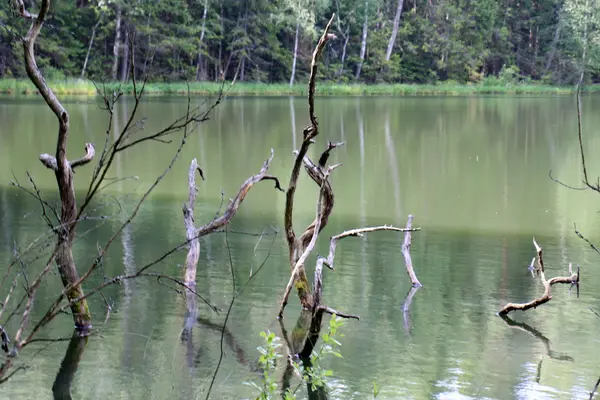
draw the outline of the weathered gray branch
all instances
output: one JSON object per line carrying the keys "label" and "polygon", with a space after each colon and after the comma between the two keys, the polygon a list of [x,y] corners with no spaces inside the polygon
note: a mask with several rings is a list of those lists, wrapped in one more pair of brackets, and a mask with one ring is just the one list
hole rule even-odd
{"label": "weathered gray branch", "polygon": [[[85,148],[85,155],[78,159],[68,162],[71,169],[84,165],[92,161],[95,155],[95,146],[91,143],[86,143]],[[39,159],[46,167],[54,171],[58,171],[58,165],[55,157],[49,154],[45,153],[40,155]]]}
{"label": "weathered gray branch", "polygon": [[411,280],[413,287],[420,287],[422,286],[417,277],[414,271],[412,264],[412,259],[410,254],[411,240],[411,231],[413,216],[409,214],[407,222],[405,237],[402,247],[402,251],[405,261],[407,272]]}
{"label": "weathered gray branch", "polygon": [[542,296],[527,303],[508,303],[500,310],[499,315],[504,316],[508,314],[509,312],[517,310],[525,311],[531,308],[534,308],[547,302],[552,299],[551,290],[552,285],[560,283],[573,284],[578,285],[579,281],[579,269],[577,273],[573,273],[571,262],[569,265],[569,271],[572,276],[566,277],[556,277],[546,280],[543,260],[542,255],[542,248],[537,243],[534,237],[533,241],[537,254],[537,270],[541,278],[542,283],[544,287],[544,292]]}

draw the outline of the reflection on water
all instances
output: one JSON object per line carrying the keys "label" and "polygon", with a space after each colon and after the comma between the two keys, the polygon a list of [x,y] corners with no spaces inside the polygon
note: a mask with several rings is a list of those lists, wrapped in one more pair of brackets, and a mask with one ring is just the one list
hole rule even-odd
{"label": "reflection on water", "polygon": [[[409,212],[423,230],[412,235],[412,260],[423,288],[411,290],[401,252],[402,234],[380,232],[338,244],[335,272],[328,271],[323,295],[339,308],[361,316],[361,321],[348,320],[342,330],[342,358],[327,361],[335,376],[329,381],[328,396],[337,399],[369,398],[375,381],[381,389],[380,398],[536,398],[587,398],[599,376],[597,334],[600,320],[587,309],[600,307],[598,259],[585,243],[573,236],[573,222],[591,241],[600,242],[596,195],[567,190],[548,179],[548,170],[564,182],[577,183],[580,175],[573,99],[540,97],[406,98],[318,98],[318,111],[321,133],[309,156],[316,157],[329,140],[347,142],[332,155],[331,163],[344,163],[332,178],[337,204],[315,252],[326,253],[330,236],[350,228],[387,223],[402,226]],[[106,301],[115,305],[105,322],[107,303],[99,296],[89,301],[101,334],[88,339],[86,347],[67,341],[30,345],[18,358],[30,367],[0,387],[0,398],[52,398],[54,390],[76,398],[203,398],[220,355],[220,340],[224,317],[200,303],[191,340],[180,340],[186,310],[185,298],[155,281],[136,280],[105,290]],[[186,239],[180,206],[187,198],[187,167],[196,156],[207,177],[198,186],[197,225],[212,219],[222,200],[233,196],[242,182],[261,166],[271,147],[276,153],[270,172],[286,182],[308,111],[304,98],[229,98],[189,142],[178,163],[108,255],[90,286],[108,277],[133,271]],[[240,382],[261,380],[256,368],[260,331],[282,331],[275,316],[289,273],[287,247],[281,234],[272,245],[251,235],[229,234],[237,287],[241,287],[270,250],[268,262],[233,307],[224,339],[224,358],[213,389],[216,398],[250,398],[253,394]],[[38,154],[54,149],[53,117],[37,99],[0,98],[0,264],[7,265],[15,242],[21,246],[36,238],[44,228],[35,200],[9,186],[12,170],[21,181],[28,170],[51,202],[55,202],[54,177],[37,162]],[[173,145],[150,143],[118,157],[111,178],[138,176],[140,180],[117,182],[105,195],[116,197],[125,210],[166,166],[174,150]],[[505,321],[495,314],[507,302],[529,301],[544,290],[528,270],[533,235],[543,247],[549,276],[566,275],[569,261],[582,266],[581,296],[569,295],[568,288],[554,288],[551,302]],[[233,288],[223,233],[202,238],[196,290],[222,311],[228,307]],[[258,232],[283,225],[284,195],[259,184],[252,190],[233,221],[231,231]],[[73,152],[87,141],[101,142],[107,119],[93,102],[70,102]],[[186,99],[150,98],[141,106],[145,129],[157,129],[184,111]],[[78,264],[87,266],[120,220],[114,219],[78,239],[74,253]],[[305,225],[313,219],[317,189],[306,177],[300,179],[296,203],[298,224]],[[591,155],[600,147],[600,137],[592,127],[600,126],[599,97],[584,100],[585,141]],[[55,273],[39,290],[32,317],[41,317],[47,300],[62,287]],[[70,337],[72,321],[64,314],[43,333],[46,338]],[[182,275],[185,248],[155,267],[162,273]],[[291,338],[300,307],[293,296],[284,324]],[[92,171],[84,168],[74,177],[82,190]],[[282,359],[275,373],[278,383],[288,372]],[[129,104],[123,102],[116,123],[121,125]],[[80,231],[88,231],[96,222],[84,221]],[[70,376],[68,366],[78,364],[77,372]],[[17,321],[9,321],[7,329],[14,332]],[[311,277],[314,255],[307,265]],[[290,376],[292,388],[301,382]]]}

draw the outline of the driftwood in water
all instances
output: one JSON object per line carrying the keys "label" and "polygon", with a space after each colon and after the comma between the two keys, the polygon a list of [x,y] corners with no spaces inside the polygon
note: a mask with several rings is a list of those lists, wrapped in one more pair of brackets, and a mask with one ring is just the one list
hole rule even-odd
{"label": "driftwood in water", "polygon": [[275,182],[275,188],[281,191],[283,191],[277,178],[266,174],[274,155],[273,149],[268,160],[264,162],[262,167],[258,174],[252,176],[245,181],[240,188],[237,194],[224,212],[222,216],[216,218],[199,228],[195,228],[194,209],[197,189],[195,182],[196,170],[203,180],[205,175],[202,170],[198,165],[196,159],[192,159],[188,173],[188,183],[189,193],[188,202],[183,205],[184,222],[186,230],[186,238],[190,246],[186,258],[185,275],[184,282],[186,289],[186,301],[187,309],[183,328],[181,336],[182,340],[187,340],[197,319],[196,278],[196,274],[200,251],[200,247],[199,238],[216,231],[229,223],[238,210],[245,197],[253,185],[263,180],[271,180]]}
{"label": "driftwood in water", "polygon": [[545,271],[542,254],[542,249],[535,240],[534,237],[533,242],[536,249],[537,256],[534,271],[540,276],[544,289],[543,295],[527,303],[508,303],[500,310],[499,315],[504,316],[508,314],[509,312],[517,310],[525,311],[531,308],[534,308],[547,302],[552,299],[551,290],[552,285],[560,283],[578,285],[579,281],[579,268],[577,273],[573,273],[572,264],[569,264],[569,273],[572,274],[568,277],[556,277],[546,280],[545,275]]}

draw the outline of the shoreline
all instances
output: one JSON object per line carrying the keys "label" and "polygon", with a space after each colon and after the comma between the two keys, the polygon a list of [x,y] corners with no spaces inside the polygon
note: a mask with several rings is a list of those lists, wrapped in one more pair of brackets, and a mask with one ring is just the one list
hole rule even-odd
{"label": "shoreline", "polygon": [[[492,84],[414,84],[345,84],[325,83],[318,86],[315,95],[322,96],[395,96],[418,95],[446,95],[450,96],[473,95],[496,95],[500,94],[513,95],[567,95],[576,93],[576,86],[554,86],[538,84],[510,84],[506,85]],[[303,83],[290,86],[284,83],[265,83],[237,82],[228,91],[229,96],[306,96],[308,87]],[[57,95],[90,96],[97,96],[96,89],[92,81],[73,79],[60,81],[50,81],[49,85]],[[0,94],[4,96],[28,96],[37,95],[37,91],[29,80],[23,79],[0,79]],[[144,91],[148,95],[187,95],[187,86],[185,82],[172,82],[168,83],[148,82]],[[219,92],[221,84],[216,82],[189,82],[190,95],[215,95]],[[107,91],[111,92],[120,88],[125,95],[133,93],[133,86],[131,82],[125,83],[113,82],[104,84]],[[600,84],[585,86],[582,93],[600,92]]]}

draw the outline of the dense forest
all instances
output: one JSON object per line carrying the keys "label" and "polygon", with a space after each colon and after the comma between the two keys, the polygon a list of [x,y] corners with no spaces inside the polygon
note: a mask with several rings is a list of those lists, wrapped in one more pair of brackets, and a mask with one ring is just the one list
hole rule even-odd
{"label": "dense forest", "polygon": [[[486,79],[510,82],[521,81],[551,84],[571,84],[578,81],[583,71],[587,82],[600,81],[600,0],[152,0],[77,0],[56,2],[46,24],[47,34],[40,37],[37,47],[39,65],[49,80],[80,77],[106,81],[128,80],[130,73],[127,61],[132,53],[136,58],[136,73],[149,73],[152,81],[210,80],[231,79],[260,82],[293,82],[306,80],[312,51],[317,36],[334,12],[336,17],[332,31],[336,36],[324,53],[320,79],[343,83],[433,83],[437,82],[476,83]],[[0,78],[21,78],[25,75],[20,37],[27,29],[29,22],[17,17],[12,0],[0,1]],[[25,1],[28,9],[35,9],[35,1]]]}

